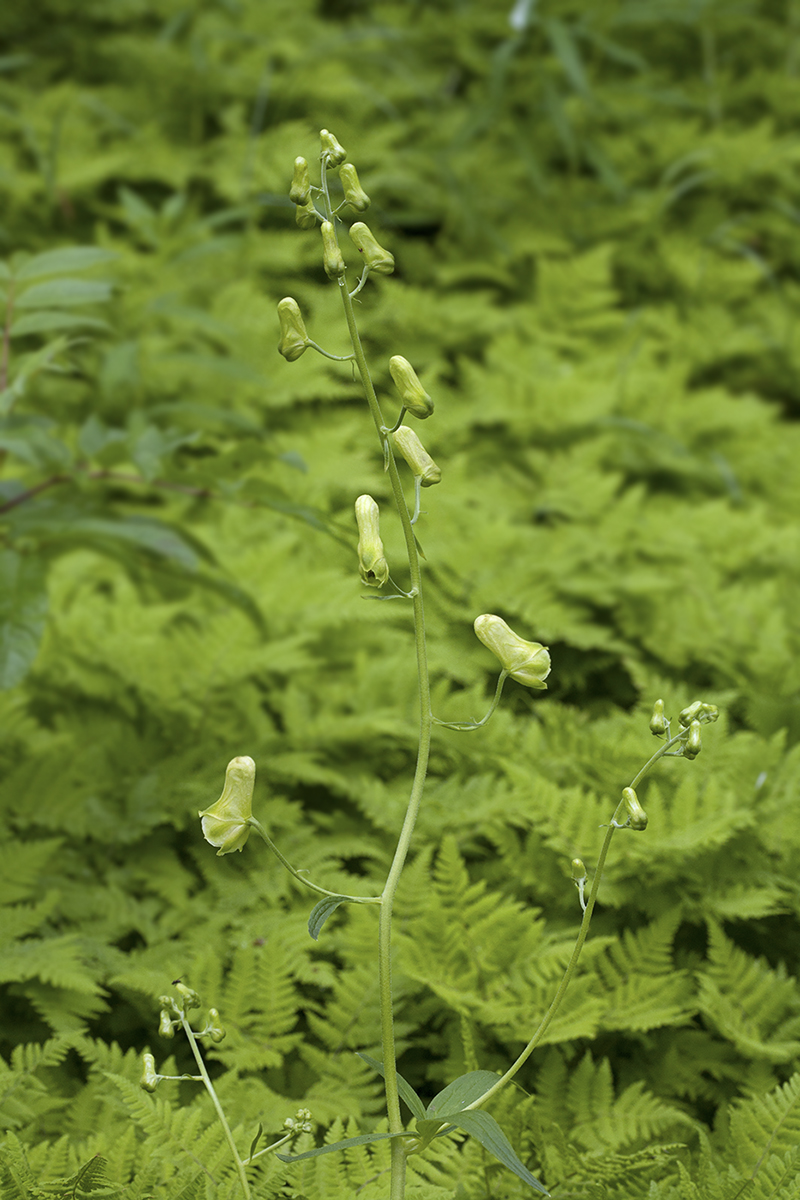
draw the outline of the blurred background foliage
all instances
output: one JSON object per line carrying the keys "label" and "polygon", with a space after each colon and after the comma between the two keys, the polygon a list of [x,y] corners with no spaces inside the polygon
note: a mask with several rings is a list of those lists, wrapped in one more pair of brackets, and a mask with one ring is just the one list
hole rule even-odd
{"label": "blurred background foliage", "polygon": [[[304,931],[311,900],[252,844],[237,861],[214,859],[193,814],[216,798],[229,757],[250,753],[260,766],[255,807],[289,858],[334,888],[368,890],[386,867],[405,804],[416,744],[414,661],[406,609],[363,602],[357,574],[352,500],[365,490],[388,501],[380,454],[350,369],[309,354],[291,366],[277,356],[276,300],[294,295],[316,342],[343,354],[347,333],[313,233],[299,232],[287,194],[294,156],[316,157],[321,126],[336,132],[373,200],[368,220],[399,266],[362,292],[359,319],[378,387],[390,406],[389,356],[412,360],[438,405],[424,440],[445,474],[417,528],[424,551],[436,714],[447,721],[481,715],[493,687],[493,667],[470,631],[475,614],[489,610],[552,648],[554,670],[544,699],[511,684],[493,723],[473,735],[440,730],[400,918],[397,973],[402,1070],[424,1094],[471,1066],[499,1069],[518,1051],[548,1000],[578,923],[568,861],[579,853],[591,867],[619,790],[653,749],[646,720],[657,695],[672,713],[699,696],[724,708],[696,764],[666,763],[643,791],[649,830],[617,837],[587,962],[568,1008],[504,1109],[517,1149],[557,1195],[684,1197],[683,1169],[713,1197],[719,1169],[742,1185],[773,1138],[744,1137],[744,1108],[789,1082],[800,1048],[797,857],[800,762],[800,454],[798,384],[800,6],[793,0],[425,0],[218,0],[38,0],[0,13],[0,282],[4,333],[0,366],[0,620],[2,869],[0,1087],[8,1196],[36,1195],[19,1172],[25,1146],[32,1179],[66,1177],[95,1152],[109,1158],[109,1178],[132,1195],[229,1195],[230,1180],[212,1128],[195,1157],[185,1149],[212,1118],[201,1096],[175,1088],[156,1116],[136,1094],[137,1054],[150,1045],[161,1063],[155,999],[179,975],[222,1011],[230,1036],[212,1055],[243,1145],[306,1103],[323,1129],[338,1116],[369,1128],[382,1111],[378,1081],[351,1052],[378,1046],[373,916],[340,911],[314,945]],[[418,1176],[418,1197],[517,1195],[469,1146]],[[365,1152],[336,1175],[263,1170],[258,1195],[349,1196],[382,1167]],[[401,533],[385,518],[384,540],[402,586]]]}

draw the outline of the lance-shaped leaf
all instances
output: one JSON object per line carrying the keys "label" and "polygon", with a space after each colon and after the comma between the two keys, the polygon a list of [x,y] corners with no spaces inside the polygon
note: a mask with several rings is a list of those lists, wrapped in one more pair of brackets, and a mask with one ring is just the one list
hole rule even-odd
{"label": "lance-shaped leaf", "polygon": [[550,1194],[523,1164],[495,1119],[489,1114],[480,1110],[470,1110],[445,1116],[453,1124],[477,1140],[481,1145],[528,1185],[546,1196]]}
{"label": "lance-shaped leaf", "polygon": [[[398,1092],[414,1116],[419,1120],[424,1119],[426,1115],[426,1111],[422,1101],[410,1084],[397,1072]],[[358,1051],[358,1056],[385,1078],[384,1064],[366,1054]],[[497,1078],[492,1076],[493,1082]]]}
{"label": "lance-shaped leaf", "polygon": [[308,921],[308,931],[313,940],[317,940],[326,921],[347,898],[343,896],[331,896],[324,898],[313,908]]}

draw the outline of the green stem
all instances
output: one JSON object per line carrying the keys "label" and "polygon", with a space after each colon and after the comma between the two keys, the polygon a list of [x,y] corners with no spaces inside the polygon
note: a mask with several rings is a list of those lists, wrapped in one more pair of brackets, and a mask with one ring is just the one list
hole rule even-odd
{"label": "green stem", "polygon": [[[466,1107],[467,1110],[480,1108],[513,1078],[525,1063],[539,1043],[558,1011],[575,970],[587,936],[606,859],[616,827],[614,823],[625,808],[625,803],[621,800],[617,806],[606,832],[598,859],[594,877],[574,948],[563,977],[548,1009],[532,1037],[519,1056],[506,1072],[487,1091]],[[664,756],[674,744],[682,740],[687,731],[683,730],[658,749],[636,775],[629,786],[635,787],[660,758]]]}
{"label": "green stem", "polygon": [[[299,871],[292,866],[272,840],[266,830],[256,818],[250,817],[247,821],[263,839],[269,848],[288,872],[300,882],[313,891],[323,896],[338,898],[354,903],[367,904],[379,904],[383,901],[381,897],[363,897],[348,895],[326,889],[308,879]],[[228,824],[242,823],[233,819]],[[218,823],[222,824],[227,823],[218,819]]]}
{"label": "green stem", "polygon": [[504,669],[499,676],[494,698],[488,711],[480,721],[462,722],[448,722],[442,721],[434,716],[432,722],[443,727],[463,731],[467,731],[479,728],[486,724],[493,714],[498,706],[505,681],[510,672]]}
{"label": "green stem", "polygon": [[247,1200],[251,1200],[251,1194],[244,1166],[239,1154],[228,1123],[212,1082],[207,1071],[194,1034],[184,1014],[180,1013],[180,1020],[198,1066],[202,1080],[211,1098],[235,1163],[243,1194]]}
{"label": "green stem", "polygon": [[[430,751],[432,720],[420,563],[414,532],[399,473],[357,328],[353,303],[344,278],[338,281],[355,360],[373,420],[386,456],[388,473],[394,500],[401,520],[410,571],[410,591],[413,606],[420,712],[419,740],[416,767],[406,814],[382,896],[379,929],[379,976],[382,1048],[389,1131],[396,1134],[404,1128],[401,1114],[398,1088],[392,1002],[391,943],[393,905],[401,874],[406,860],[424,789]],[[400,1138],[392,1138],[390,1200],[402,1200],[405,1188],[405,1152]],[[323,193],[329,203],[324,163],[321,177]]]}

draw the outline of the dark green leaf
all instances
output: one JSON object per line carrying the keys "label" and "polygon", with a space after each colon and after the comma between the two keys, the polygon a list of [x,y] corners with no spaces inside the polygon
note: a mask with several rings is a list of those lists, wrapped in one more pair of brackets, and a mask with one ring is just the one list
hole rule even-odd
{"label": "dark green leaf", "polygon": [[546,1189],[521,1162],[507,1138],[494,1118],[489,1114],[480,1110],[448,1114],[445,1118],[477,1140],[482,1146],[522,1180],[544,1195],[550,1194]]}
{"label": "dark green leaf", "polygon": [[474,1071],[457,1078],[435,1096],[428,1106],[425,1115],[429,1117],[445,1112],[450,1114],[464,1108],[476,1100],[498,1081],[498,1075],[485,1071]]}
{"label": "dark green leaf", "polygon": [[257,1131],[251,1143],[249,1151],[248,1158],[252,1159],[253,1154],[254,1154],[263,1133],[263,1126],[261,1122],[259,1122]]}
{"label": "dark green leaf", "polygon": [[[407,1081],[398,1073],[397,1077],[399,1093],[414,1116],[419,1120],[425,1117],[425,1108],[419,1096]],[[358,1056],[385,1078],[384,1068],[382,1063],[366,1054],[358,1051]]]}
{"label": "dark green leaf", "polygon": [[41,558],[24,556],[10,549],[0,551],[0,688],[7,689],[15,686],[23,680],[36,656],[45,622],[48,602],[46,587],[46,564]]}
{"label": "dark green leaf", "polygon": [[590,90],[584,69],[583,64],[572,29],[562,21],[554,18],[543,22],[554,52],[560,63],[566,75],[576,92],[585,97],[590,96]]}
{"label": "dark green leaf", "polygon": [[345,897],[336,897],[332,896],[323,899],[315,905],[309,917],[308,924],[308,931],[313,940],[318,940],[319,934],[327,920],[346,899]]}

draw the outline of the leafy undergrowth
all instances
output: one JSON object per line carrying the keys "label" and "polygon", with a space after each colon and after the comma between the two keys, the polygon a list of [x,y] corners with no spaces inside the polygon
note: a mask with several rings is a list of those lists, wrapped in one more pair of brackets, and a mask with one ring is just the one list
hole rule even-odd
{"label": "leafy undergrowth", "polygon": [[[2,14],[14,55],[0,61],[0,252],[8,334],[0,402],[2,812],[0,918],[2,1196],[33,1197],[56,1179],[66,1194],[223,1198],[238,1194],[209,1102],[187,1082],[139,1091],[141,1052],[150,1047],[165,1075],[192,1071],[183,1046],[157,1038],[157,998],[180,976],[221,1012],[229,1036],[209,1054],[241,1147],[307,1106],[317,1127],[297,1149],[380,1126],[381,1081],[355,1053],[380,1054],[374,913],[340,908],[314,943],[305,928],[313,900],[252,842],[237,859],[213,857],[194,814],[217,797],[228,758],[249,753],[258,764],[255,810],[289,859],[335,890],[370,893],[386,871],[414,767],[416,689],[409,619],[402,605],[365,602],[358,583],[352,501],[362,491],[387,500],[386,481],[349,368],[309,355],[290,366],[276,355],[275,301],[296,295],[314,340],[341,354],[347,337],[312,234],[296,231],[286,190],[294,156],[314,157],[318,128],[329,126],[351,152],[399,270],[362,293],[359,318],[379,389],[388,394],[388,356],[408,356],[437,402],[425,443],[444,472],[416,529],[424,552],[436,716],[455,722],[483,715],[493,686],[492,667],[470,630],[478,612],[495,612],[551,648],[554,669],[544,698],[513,684],[484,730],[437,731],[427,795],[398,904],[397,985],[400,1070],[425,1099],[467,1069],[502,1070],[531,1035],[563,970],[581,915],[568,864],[578,854],[591,870],[619,791],[653,750],[647,719],[657,695],[672,715],[698,695],[724,710],[695,763],[667,760],[640,793],[650,826],[617,835],[580,973],[542,1048],[494,1108],[520,1157],[556,1196],[706,1200],[795,1196],[800,1177],[798,888],[800,455],[794,322],[798,288],[797,16],[780,3],[519,3],[515,31],[506,4],[181,4],[167,0],[71,5],[49,0]],[[255,1173],[254,1196],[377,1200],[386,1194],[387,1142]],[[524,1187],[472,1143],[444,1139],[409,1163],[411,1200],[523,1195]],[[402,559],[400,532],[383,523],[389,561]]]}

